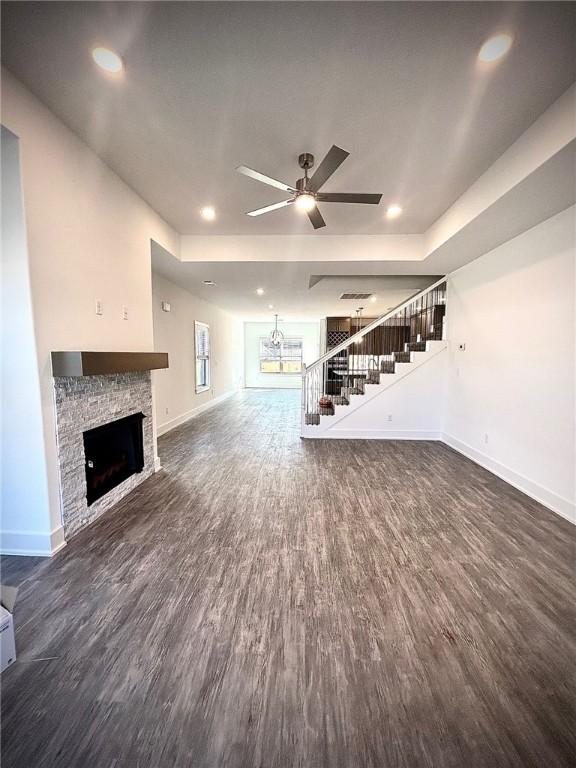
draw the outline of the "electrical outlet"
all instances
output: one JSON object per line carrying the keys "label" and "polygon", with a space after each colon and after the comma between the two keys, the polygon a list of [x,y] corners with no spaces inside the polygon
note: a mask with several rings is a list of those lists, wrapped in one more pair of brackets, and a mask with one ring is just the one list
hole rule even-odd
{"label": "electrical outlet", "polygon": [[489,440],[488,435],[488,433],[485,433],[484,436],[484,443],[487,444],[488,444]]}
{"label": "electrical outlet", "polygon": [[458,346],[459,351],[465,351],[466,347],[466,344],[464,343],[460,343]]}
{"label": "electrical outlet", "polygon": [[388,422],[392,422],[393,419],[392,414],[389,414],[387,418]]}
{"label": "electrical outlet", "polygon": [[95,311],[97,315],[103,315],[103,304],[101,300],[100,299],[96,299],[95,306]]}
{"label": "electrical outlet", "polygon": [[165,415],[168,415],[169,413],[169,409],[167,406],[165,409]]}
{"label": "electrical outlet", "polygon": [[122,310],[122,316],[123,320],[128,320],[128,307],[125,305],[123,305]]}

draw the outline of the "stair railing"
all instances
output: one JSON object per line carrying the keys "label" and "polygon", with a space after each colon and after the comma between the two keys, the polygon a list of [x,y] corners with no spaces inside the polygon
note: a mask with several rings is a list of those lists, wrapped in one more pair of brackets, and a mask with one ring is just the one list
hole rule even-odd
{"label": "stair railing", "polygon": [[443,339],[446,301],[446,276],[442,278],[377,319],[334,347],[308,366],[303,366],[302,379],[302,428],[320,424],[320,416],[333,414],[335,405],[348,404],[350,395],[365,393],[365,384],[380,383],[380,374],[393,373],[396,363],[410,361],[411,352],[426,347],[426,341]]}

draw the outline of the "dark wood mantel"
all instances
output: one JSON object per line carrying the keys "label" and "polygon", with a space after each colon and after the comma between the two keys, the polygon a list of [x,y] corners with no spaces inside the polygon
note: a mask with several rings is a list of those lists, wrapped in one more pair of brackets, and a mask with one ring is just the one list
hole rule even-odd
{"label": "dark wood mantel", "polygon": [[168,353],[158,352],[105,352],[83,351],[52,351],[51,355],[53,377],[59,377],[70,376],[74,377],[134,372],[169,368]]}

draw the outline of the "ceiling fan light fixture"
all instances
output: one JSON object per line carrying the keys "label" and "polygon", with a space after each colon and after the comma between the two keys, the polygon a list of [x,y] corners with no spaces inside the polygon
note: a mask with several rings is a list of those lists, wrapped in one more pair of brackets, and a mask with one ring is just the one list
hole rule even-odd
{"label": "ceiling fan light fixture", "polygon": [[240,173],[248,177],[284,191],[294,195],[289,199],[248,212],[247,216],[256,217],[294,204],[301,212],[306,213],[310,222],[315,230],[325,227],[326,223],[316,203],[333,203],[362,204],[379,205],[383,194],[343,193],[326,193],[320,191],[323,186],[339,168],[342,163],[350,154],[334,144],[318,166],[310,178],[307,173],[314,165],[314,156],[310,153],[303,153],[299,155],[298,161],[300,168],[304,170],[304,176],[298,179],[295,186],[291,186],[245,166],[238,166],[236,170]]}
{"label": "ceiling fan light fixture", "polygon": [[296,199],[295,204],[298,209],[303,212],[309,212],[315,207],[316,203],[315,199],[313,195],[307,193],[299,194]]}

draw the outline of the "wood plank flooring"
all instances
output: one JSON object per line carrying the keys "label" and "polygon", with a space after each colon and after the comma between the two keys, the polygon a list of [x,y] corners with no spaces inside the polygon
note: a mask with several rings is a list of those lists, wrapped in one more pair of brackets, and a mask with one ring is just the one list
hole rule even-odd
{"label": "wood plank flooring", "polygon": [[22,586],[16,613],[18,661],[2,675],[2,768],[304,768],[566,768],[574,763],[574,527],[442,444],[422,442],[302,441],[298,438],[299,392],[246,391],[160,439],[163,471],[148,480],[51,560],[4,558],[3,580]]}

